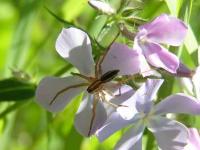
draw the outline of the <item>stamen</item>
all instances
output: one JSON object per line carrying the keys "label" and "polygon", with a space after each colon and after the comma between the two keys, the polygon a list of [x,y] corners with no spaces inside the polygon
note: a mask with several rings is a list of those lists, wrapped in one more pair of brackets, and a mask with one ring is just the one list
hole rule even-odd
{"label": "stamen", "polygon": [[103,99],[106,103],[114,107],[114,108],[123,107],[127,107],[129,106],[119,104],[115,104],[106,99],[105,96],[107,94],[113,97],[115,97],[116,95],[113,96],[113,92],[112,94],[109,90],[104,90],[103,92],[102,90]]}

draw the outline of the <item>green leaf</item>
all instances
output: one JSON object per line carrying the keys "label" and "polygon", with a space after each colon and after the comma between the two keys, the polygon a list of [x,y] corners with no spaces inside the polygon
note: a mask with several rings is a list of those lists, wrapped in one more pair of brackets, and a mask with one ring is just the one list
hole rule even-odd
{"label": "green leaf", "polygon": [[119,29],[117,25],[113,23],[114,24],[104,27],[103,29],[100,33],[99,35],[100,35],[97,40],[102,47],[109,47],[118,36],[119,34]]}
{"label": "green leaf", "polygon": [[3,118],[4,117],[11,112],[17,109],[21,106],[24,106],[22,105],[26,103],[19,102],[17,102],[7,107],[4,111],[0,113],[0,118]]}
{"label": "green leaf", "polygon": [[172,15],[177,17],[179,13],[180,9],[182,5],[182,2],[184,1],[180,0],[165,0],[165,2],[166,2],[169,9]]}
{"label": "green leaf", "polygon": [[62,11],[64,15],[64,18],[69,21],[72,21],[79,16],[86,6],[88,5],[86,0],[67,0],[62,6]]}
{"label": "green leaf", "polygon": [[27,0],[25,1],[19,1],[21,2],[19,5],[20,8],[19,13],[19,21],[15,24],[13,24],[15,27],[13,35],[11,41],[10,40],[11,45],[7,55],[8,56],[5,65],[6,70],[5,71],[5,75],[7,75],[10,73],[8,68],[12,67],[13,68],[22,68],[23,64],[24,65],[27,55],[28,57],[31,41],[31,37],[33,30],[33,25],[32,25],[35,20],[35,17],[38,12],[40,7],[41,1],[37,1]]}
{"label": "green leaf", "polygon": [[28,99],[34,97],[35,93],[35,85],[30,83],[26,83],[22,81],[18,80],[14,78],[8,78],[10,79],[1,80],[0,83],[0,101],[15,101]]}
{"label": "green leaf", "polygon": [[186,38],[185,37],[185,42],[184,43],[186,47],[189,54],[191,54],[195,52],[198,48],[198,43],[194,34],[189,24],[188,26],[188,30]]}
{"label": "green leaf", "polygon": [[63,19],[57,15],[47,7],[46,6],[44,7],[47,11],[47,12],[60,22],[64,24],[64,25],[69,27],[72,26],[76,26],[74,24]]}
{"label": "green leaf", "polygon": [[183,19],[184,19],[184,21],[188,24],[190,20],[192,9],[193,4],[193,0],[185,0],[185,2],[184,0],[180,10],[179,17]]}

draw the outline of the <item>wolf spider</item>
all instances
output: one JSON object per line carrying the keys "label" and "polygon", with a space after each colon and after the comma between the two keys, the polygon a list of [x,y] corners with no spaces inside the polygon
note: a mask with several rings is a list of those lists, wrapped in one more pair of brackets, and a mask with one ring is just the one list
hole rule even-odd
{"label": "wolf spider", "polygon": [[[95,112],[98,101],[104,102],[111,106],[115,108],[117,108],[124,105],[118,105],[113,103],[106,99],[106,96],[107,94],[113,97],[121,95],[121,90],[119,86],[119,95],[115,95],[110,91],[104,87],[104,84],[109,82],[115,78],[120,70],[111,70],[103,74],[102,73],[101,65],[108,51],[108,49],[97,61],[95,65],[95,77],[87,76],[77,73],[72,73],[72,75],[77,76],[84,79],[89,82],[81,83],[69,86],[57,92],[56,94],[50,102],[49,105],[51,105],[55,102],[57,97],[64,92],[65,92],[70,89],[76,88],[84,86],[87,86],[87,91],[89,94],[93,94],[94,98],[92,106],[92,116],[89,129],[88,136],[90,135],[92,128],[93,123],[96,115],[96,112]],[[120,83],[117,85],[121,85]]]}

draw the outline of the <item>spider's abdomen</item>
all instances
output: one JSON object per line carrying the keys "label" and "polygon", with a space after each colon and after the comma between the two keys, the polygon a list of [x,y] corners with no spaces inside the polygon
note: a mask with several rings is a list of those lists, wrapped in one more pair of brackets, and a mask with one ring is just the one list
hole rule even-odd
{"label": "spider's abdomen", "polygon": [[104,83],[108,82],[115,78],[117,75],[119,71],[120,70],[112,70],[110,71],[109,71],[105,73],[100,77],[100,81]]}

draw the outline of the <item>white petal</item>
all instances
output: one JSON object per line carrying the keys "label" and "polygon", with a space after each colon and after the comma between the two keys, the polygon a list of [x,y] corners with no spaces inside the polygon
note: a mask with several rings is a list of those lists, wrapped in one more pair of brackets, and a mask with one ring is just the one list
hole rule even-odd
{"label": "white petal", "polygon": [[[37,88],[36,93],[36,102],[45,108],[50,111],[55,112],[62,110],[72,99],[86,89],[86,87],[84,86],[71,88],[56,96],[60,91],[64,89],[73,85],[77,85],[87,82],[84,80],[76,77],[72,77],[73,76],[69,77],[62,78],[54,77],[47,77],[41,80]],[[51,101],[55,98],[55,100],[53,102]],[[55,96],[57,97],[56,99]]]}
{"label": "white petal", "polygon": [[95,131],[101,127],[105,122],[107,118],[106,110],[105,109],[100,101],[96,104],[95,114],[93,122],[92,123],[93,111],[93,96],[88,94],[85,94],[84,98],[80,105],[75,117],[75,126],[78,132],[82,135],[88,137],[86,136],[90,136],[95,133]]}
{"label": "white petal", "polygon": [[198,99],[200,99],[200,66],[198,66],[194,75],[192,79],[194,85],[195,93]]}
{"label": "white petal", "polygon": [[193,92],[194,88],[193,90],[193,84],[191,79],[190,78],[182,77],[184,78],[179,78],[178,80],[180,83],[181,90],[185,92],[184,93],[186,92],[187,94],[191,95],[195,94]]}
{"label": "white petal", "polygon": [[123,118],[124,119],[128,120],[135,116],[138,113],[136,112],[140,112],[149,113],[153,105],[152,103],[153,97],[154,99],[159,88],[163,82],[163,80],[159,79],[148,79],[135,93],[129,98],[122,103],[120,104],[128,107],[119,107],[117,110]]}
{"label": "white petal", "polygon": [[199,150],[200,148],[200,136],[198,130],[195,128],[189,128],[189,138],[187,146],[184,147],[184,150]]}
{"label": "white petal", "polygon": [[[116,83],[112,83],[114,82],[110,83],[105,85],[107,89],[113,93],[113,97],[111,97],[110,102],[115,104],[118,105],[122,104],[123,102],[133,95],[135,91],[134,92],[133,88],[127,85],[120,85]],[[109,104],[106,108],[108,115],[112,113],[112,112],[116,110],[117,109],[113,107],[112,108]],[[119,106],[118,108],[120,108]]]}
{"label": "white petal", "polygon": [[144,112],[148,113],[150,111],[151,107],[149,104],[151,104],[151,103],[156,96],[159,89],[164,81],[163,79],[148,79],[145,84],[141,86],[137,93],[138,93],[137,104],[137,109]]}
{"label": "white petal", "polygon": [[89,38],[87,34],[81,30],[76,28],[70,27],[72,28],[65,29],[64,28],[58,37],[56,43],[56,49],[57,51],[60,55],[62,57],[68,61],[76,67],[80,72],[81,73],[87,75],[92,75],[94,70],[94,61],[92,55],[91,43]]}
{"label": "white petal", "polygon": [[115,11],[108,3],[97,0],[89,0],[89,4],[93,7],[103,12],[103,13],[110,14],[114,14],[115,12]]}
{"label": "white petal", "polygon": [[108,119],[102,128],[99,129],[96,133],[97,138],[101,141],[103,141],[114,133],[121,129],[122,128],[136,121],[137,120],[125,120],[116,112],[114,112]]}
{"label": "white petal", "polygon": [[196,115],[200,115],[200,101],[191,96],[186,95],[182,93],[178,93],[167,97],[167,98],[163,100],[155,106],[155,114],[159,114],[174,113],[180,113]]}
{"label": "white petal", "polygon": [[134,127],[133,127],[125,133],[125,134],[122,138],[117,144],[115,148],[117,150],[142,150],[142,138],[143,132],[145,128],[146,127],[142,124],[137,122],[138,123],[135,123]]}
{"label": "white petal", "polygon": [[162,150],[182,150],[187,143],[188,137],[188,131],[186,127],[182,124],[176,121],[171,120],[163,117],[157,116],[156,116],[150,120],[149,125],[148,127],[151,132],[153,132],[159,147]]}

